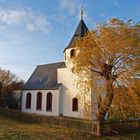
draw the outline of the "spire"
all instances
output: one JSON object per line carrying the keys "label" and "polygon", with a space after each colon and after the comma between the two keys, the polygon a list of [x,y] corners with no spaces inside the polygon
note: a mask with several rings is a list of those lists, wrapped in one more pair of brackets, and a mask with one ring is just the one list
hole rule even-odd
{"label": "spire", "polygon": [[68,45],[64,50],[65,53],[65,50],[71,48],[72,47],[72,43],[73,43],[76,37],[83,37],[89,30],[85,23],[83,19],[83,11],[81,6],[80,16],[81,14],[81,19],[78,25],[78,26],[75,31],[73,35],[71,40],[70,41]]}
{"label": "spire", "polygon": [[80,16],[81,20],[83,20],[83,7],[81,5]]}

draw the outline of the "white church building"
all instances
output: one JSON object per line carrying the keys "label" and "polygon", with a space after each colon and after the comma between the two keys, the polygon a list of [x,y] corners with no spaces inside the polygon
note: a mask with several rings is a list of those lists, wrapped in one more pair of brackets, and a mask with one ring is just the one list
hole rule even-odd
{"label": "white church building", "polygon": [[[88,30],[88,29],[82,17],[80,21],[80,22],[69,44],[64,50],[64,62],[53,63],[49,64],[42,65],[38,65],[26,83],[23,90],[22,97],[22,112],[39,114],[43,115],[54,116],[64,116],[80,118],[84,118],[84,111],[82,107],[81,107],[79,103],[79,98],[78,100],[77,95],[79,92],[76,85],[77,76],[73,74],[69,66],[70,65],[71,65],[70,59],[74,59],[76,49],[72,48],[72,44],[74,40],[77,36],[79,37],[83,37]],[[90,119],[94,116],[90,116],[90,118],[88,119]]]}

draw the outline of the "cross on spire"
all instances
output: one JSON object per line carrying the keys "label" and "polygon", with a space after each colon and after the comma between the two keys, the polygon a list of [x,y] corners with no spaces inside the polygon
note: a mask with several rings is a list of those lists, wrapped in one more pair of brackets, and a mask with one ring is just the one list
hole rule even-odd
{"label": "cross on spire", "polygon": [[83,18],[83,7],[81,5],[80,15],[81,21]]}

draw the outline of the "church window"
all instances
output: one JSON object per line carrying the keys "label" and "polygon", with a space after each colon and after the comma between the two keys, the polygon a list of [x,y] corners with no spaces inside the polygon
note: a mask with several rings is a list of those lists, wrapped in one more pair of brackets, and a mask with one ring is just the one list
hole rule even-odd
{"label": "church window", "polygon": [[75,57],[75,50],[73,48],[70,52],[70,56],[71,58]]}
{"label": "church window", "polygon": [[42,94],[43,93],[39,92],[38,91],[37,96],[36,109],[39,110],[41,110],[42,104]]}
{"label": "church window", "polygon": [[31,107],[31,93],[27,93],[26,100],[26,109],[30,109]]}
{"label": "church window", "polygon": [[47,93],[47,98],[46,107],[46,111],[52,111],[52,93],[48,92],[50,93]]}
{"label": "church window", "polygon": [[78,99],[76,97],[72,99],[72,111],[78,111]]}

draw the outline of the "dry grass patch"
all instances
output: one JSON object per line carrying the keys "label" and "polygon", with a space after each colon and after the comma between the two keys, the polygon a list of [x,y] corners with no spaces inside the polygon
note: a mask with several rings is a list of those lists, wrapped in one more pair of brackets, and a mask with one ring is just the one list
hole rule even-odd
{"label": "dry grass patch", "polygon": [[[118,139],[117,135],[116,137],[105,136],[107,137],[97,137],[93,135],[78,131],[73,129],[67,128],[61,128],[57,126],[51,125],[44,125],[32,124],[28,124],[18,121],[14,121],[8,118],[4,117],[0,117],[0,140],[2,139],[3,140],[116,140]],[[139,131],[134,134],[129,134],[121,136],[119,136],[119,140],[132,140],[133,136],[134,136],[135,139],[133,140],[140,140],[140,131]]]}

